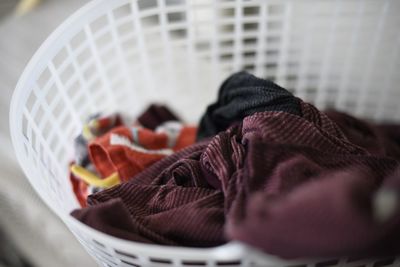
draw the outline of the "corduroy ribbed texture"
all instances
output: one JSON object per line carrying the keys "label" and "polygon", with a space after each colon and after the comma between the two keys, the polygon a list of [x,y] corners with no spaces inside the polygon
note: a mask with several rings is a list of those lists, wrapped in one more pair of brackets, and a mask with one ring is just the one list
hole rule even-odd
{"label": "corduroy ribbed texture", "polygon": [[[242,119],[234,118],[230,127],[214,136],[157,162],[128,182],[90,196],[88,208],[74,211],[72,215],[94,228],[125,239],[150,243],[201,247],[218,245],[230,240],[240,240],[271,254],[287,258],[307,257],[370,256],[400,251],[400,207],[396,206],[380,217],[375,215],[382,214],[381,206],[377,204],[377,196],[388,193],[400,195],[399,149],[399,132],[394,126],[376,128],[367,123],[335,113],[324,114],[311,105],[296,99],[289,100],[299,106],[299,113],[287,112],[281,110],[256,112]],[[382,149],[376,150],[381,144],[385,144]]]}
{"label": "corduroy ribbed texture", "polygon": [[[260,248],[267,252],[285,257],[334,256],[379,253],[394,247],[393,239],[387,240],[390,235],[396,236],[400,218],[397,214],[385,223],[379,223],[374,220],[371,201],[375,192],[397,168],[399,162],[390,158],[373,155],[363,148],[350,143],[339,128],[323,114],[310,105],[303,103],[302,110],[305,118],[283,112],[261,112],[245,118],[243,123],[219,134],[211,140],[192,146],[162,160],[144,171],[129,182],[94,195],[89,198],[91,207],[72,213],[75,217],[100,230],[119,237],[137,241],[170,245],[200,246],[211,246],[221,244],[230,239],[239,240]],[[214,189],[212,183],[223,190]],[[117,226],[123,220],[123,226]],[[385,240],[389,246],[383,246]],[[383,249],[377,250],[378,244]]]}
{"label": "corduroy ribbed texture", "polygon": [[96,194],[89,197],[88,201],[91,207],[73,212],[73,216],[97,229],[121,238],[149,243],[205,247],[214,246],[225,242],[222,230],[224,222],[223,203],[223,195],[218,191],[211,189],[201,176],[199,158],[207,143],[203,142],[182,150],[162,160],[138,175],[129,183],[106,190],[103,194]]}

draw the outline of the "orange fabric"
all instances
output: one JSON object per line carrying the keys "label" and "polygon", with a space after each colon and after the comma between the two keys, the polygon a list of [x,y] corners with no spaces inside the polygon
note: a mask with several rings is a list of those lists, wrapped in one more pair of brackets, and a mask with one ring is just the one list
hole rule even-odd
{"label": "orange fabric", "polygon": [[[127,138],[132,142],[133,140],[131,128],[123,126],[120,126],[108,132],[107,134],[97,138],[89,144],[89,153],[91,161],[95,166],[97,170],[102,177],[108,176],[115,172],[119,174],[121,181],[126,181],[150,165],[164,157],[164,155],[154,154],[133,150],[129,147],[122,145],[114,145],[110,144],[110,138],[113,133]],[[138,130],[139,146],[148,149],[162,149],[167,148],[167,135],[163,133],[157,134],[150,130],[142,128]]]}
{"label": "orange fabric", "polygon": [[[156,150],[165,149],[169,149],[171,153],[177,151],[195,143],[197,127],[175,126],[179,129],[178,136],[170,133],[167,125],[163,132],[141,127],[137,123],[130,127],[124,126],[121,116],[117,114],[112,116],[102,117],[98,116],[92,119],[89,124],[91,132],[95,137],[87,146],[87,151],[89,155],[89,162],[93,164],[99,176],[103,178],[108,177],[116,172],[118,173],[121,182],[127,181],[157,161],[165,157],[169,153],[161,153]],[[88,195],[98,188],[86,184],[86,182],[75,176],[70,171],[70,178],[73,190],[78,200],[82,207],[86,207],[86,200]],[[128,144],[121,143],[111,144],[111,136],[114,134],[129,140]],[[163,127],[163,124],[159,121],[158,126]],[[85,164],[81,166],[86,168],[89,165]],[[164,121],[168,117],[163,116]],[[82,146],[86,147],[84,142]]]}
{"label": "orange fabric", "polygon": [[190,145],[195,143],[196,139],[197,131],[197,127],[189,126],[185,126],[187,127],[183,127],[176,141],[176,143],[173,149],[175,150],[173,151],[177,151],[186,147]]}
{"label": "orange fabric", "polygon": [[[88,195],[88,185],[78,178],[73,175],[72,172],[69,172],[70,176],[70,178],[69,176],[71,182],[73,191],[76,196],[78,201],[82,208],[87,206],[86,200]],[[74,164],[73,161],[70,165]]]}
{"label": "orange fabric", "polygon": [[141,147],[148,149],[154,149],[156,150],[161,149],[168,148],[168,136],[164,133],[156,133],[150,129],[142,128],[138,130],[138,140]]}

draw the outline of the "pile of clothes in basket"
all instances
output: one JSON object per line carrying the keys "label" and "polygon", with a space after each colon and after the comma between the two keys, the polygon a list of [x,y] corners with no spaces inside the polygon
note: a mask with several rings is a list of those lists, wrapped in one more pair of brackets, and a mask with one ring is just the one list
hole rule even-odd
{"label": "pile of clothes in basket", "polygon": [[212,247],[234,240],[243,242],[267,253],[286,258],[310,257],[365,256],[397,253],[400,249],[400,127],[393,125],[374,125],[337,111],[322,112],[270,81],[260,79],[245,72],[239,72],[227,78],[221,86],[216,102],[208,106],[197,127],[183,124],[165,105],[151,105],[132,125],[126,125],[118,114],[105,117],[95,115],[89,119],[81,134],[75,141],[76,158],[71,165],[71,182],[82,208],[73,211],[72,216],[90,226],[110,235],[132,241],[173,246]]}

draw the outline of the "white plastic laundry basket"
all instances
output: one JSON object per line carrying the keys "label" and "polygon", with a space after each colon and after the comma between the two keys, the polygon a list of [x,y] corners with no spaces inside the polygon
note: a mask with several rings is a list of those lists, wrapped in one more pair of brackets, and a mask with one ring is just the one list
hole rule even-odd
{"label": "white plastic laundry basket", "polygon": [[400,1],[396,0],[214,0],[95,0],[82,8],[61,25],[45,42],[30,61],[19,81],[11,105],[11,135],[19,162],[33,186],[45,201],[61,218],[93,257],[104,266],[258,266],[263,267],[304,266],[363,266],[367,267],[400,266],[400,259],[361,260],[357,259],[336,259],[285,261],[264,254],[238,243],[231,243],[217,248],[203,249],[157,246],[125,241],[96,231],[73,219],[68,214],[78,206],[68,179],[68,164],[72,157],[72,140],[79,133],[84,119],[97,111],[119,111],[135,116],[151,102],[165,102],[190,122],[196,122],[208,103],[214,100],[220,82],[234,71],[245,69],[261,77],[272,79],[305,100],[324,108],[332,107],[377,120],[393,121],[400,118],[399,97],[400,71]]}

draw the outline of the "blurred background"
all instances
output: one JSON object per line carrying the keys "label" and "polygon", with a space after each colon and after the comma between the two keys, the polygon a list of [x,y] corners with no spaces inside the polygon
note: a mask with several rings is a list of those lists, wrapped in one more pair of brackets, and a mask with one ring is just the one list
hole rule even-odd
{"label": "blurred background", "polygon": [[52,213],[33,190],[17,164],[9,136],[8,119],[10,98],[20,75],[30,58],[50,33],[68,16],[88,1],[86,0],[30,0],[26,1],[8,0],[0,0],[0,90],[1,94],[0,101],[0,227],[0,267],[29,266],[97,266],[59,219]]}

